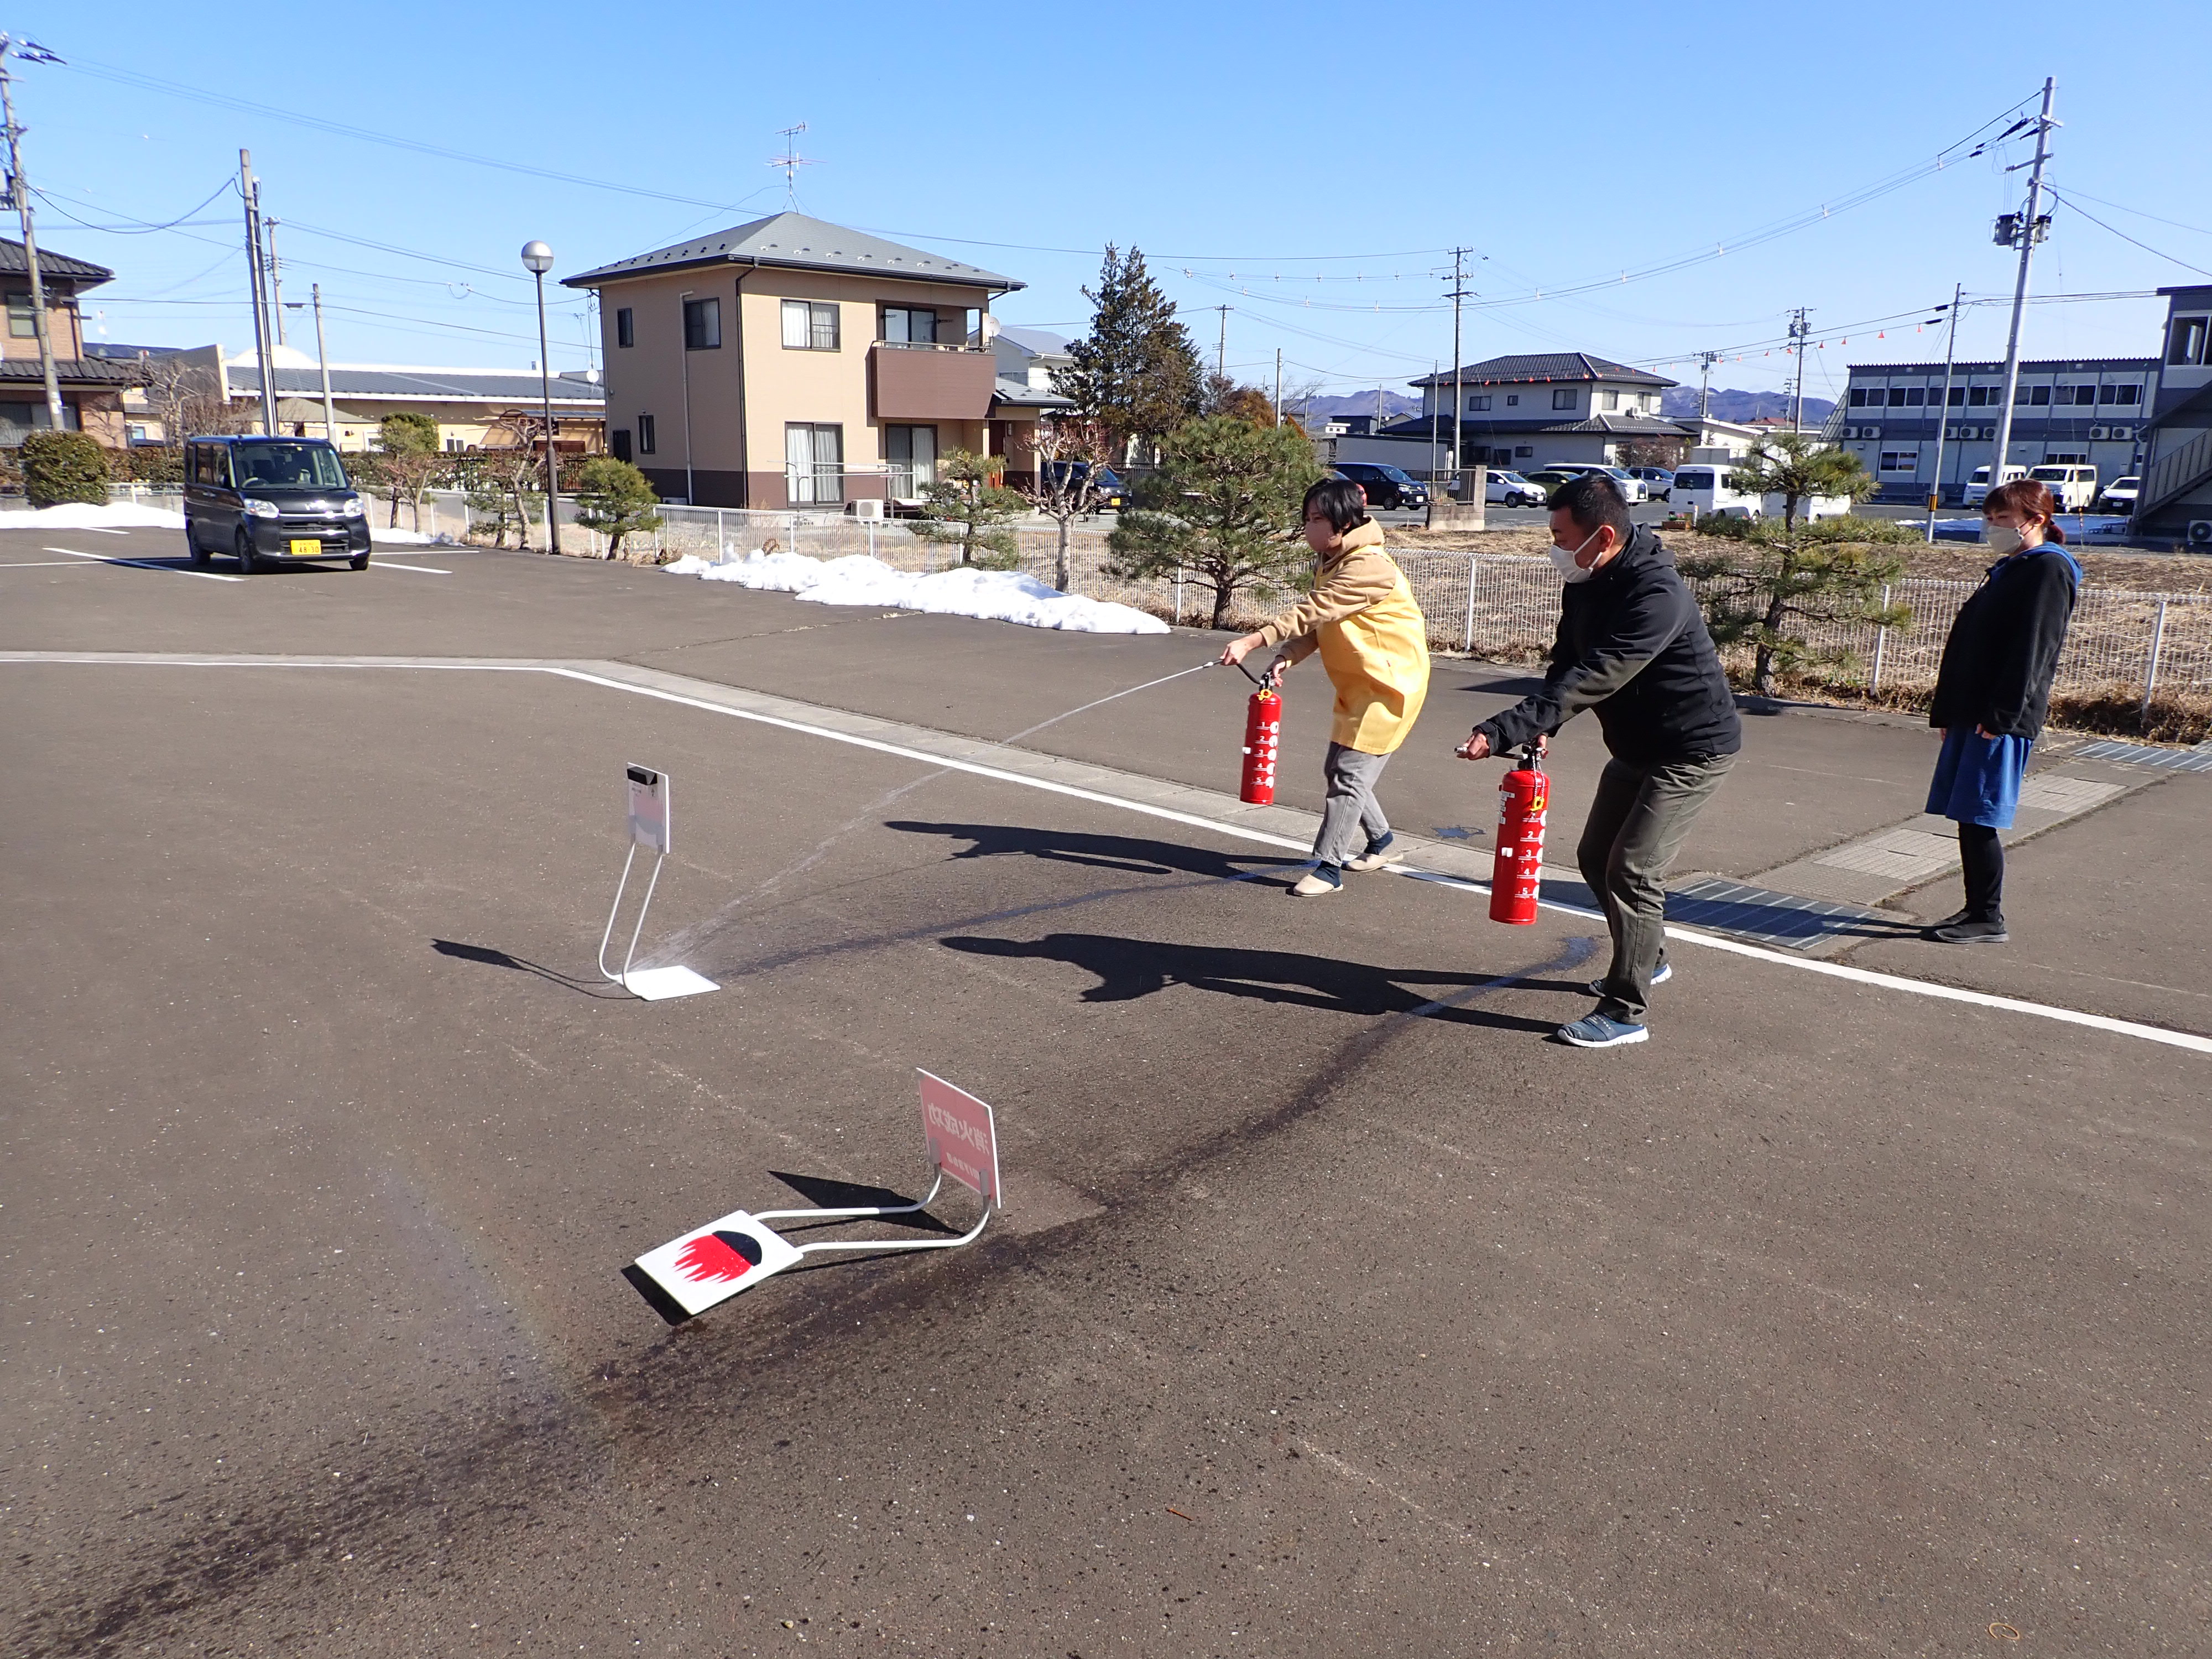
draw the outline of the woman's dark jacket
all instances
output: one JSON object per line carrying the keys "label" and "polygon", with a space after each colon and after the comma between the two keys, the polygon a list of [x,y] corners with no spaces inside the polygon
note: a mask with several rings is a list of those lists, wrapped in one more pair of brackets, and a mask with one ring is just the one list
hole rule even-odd
{"label": "woman's dark jacket", "polygon": [[1697,604],[1657,535],[1639,526],[1620,553],[1585,581],[1565,586],[1560,620],[1542,690],[1479,725],[1493,753],[1503,754],[1558,729],[1583,709],[1594,709],[1611,754],[1631,765],[1648,768],[1736,753],[1741,747],[1741,726],[1726,677]]}
{"label": "woman's dark jacket", "polygon": [[1936,728],[1980,727],[1995,735],[2035,739],[2045,725],[2052,682],[2075,601],[2081,570],[2069,556],[2051,544],[2008,556],[1990,568],[1984,583],[1966,600],[1953,623],[1942,655],[1929,722]]}

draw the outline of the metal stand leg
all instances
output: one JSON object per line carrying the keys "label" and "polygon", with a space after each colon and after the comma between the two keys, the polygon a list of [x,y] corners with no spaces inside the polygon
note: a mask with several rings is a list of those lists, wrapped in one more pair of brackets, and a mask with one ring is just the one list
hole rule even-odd
{"label": "metal stand leg", "polygon": [[605,952],[610,940],[637,849],[635,842],[629,848],[597,957],[599,971],[609,982],[626,985],[635,952],[665,859],[665,854],[656,858],[620,974],[611,973],[605,962]]}

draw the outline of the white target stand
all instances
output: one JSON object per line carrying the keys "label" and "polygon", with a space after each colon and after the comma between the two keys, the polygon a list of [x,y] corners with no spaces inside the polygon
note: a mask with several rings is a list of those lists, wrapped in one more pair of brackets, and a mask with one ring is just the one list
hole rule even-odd
{"label": "white target stand", "polygon": [[[820,1250],[878,1252],[957,1249],[981,1237],[994,1209],[1002,1207],[994,1119],[990,1105],[925,1071],[917,1071],[925,1139],[936,1177],[922,1201],[905,1205],[730,1213],[640,1255],[623,1274],[670,1325],[683,1323]],[[967,1233],[953,1238],[835,1240],[794,1245],[765,1224],[770,1221],[839,1221],[921,1212],[936,1198],[947,1176],[976,1193],[984,1204],[981,1216]]]}
{"label": "white target stand", "polygon": [[[717,983],[682,965],[635,969],[630,965],[662,868],[671,848],[672,808],[669,775],[664,772],[633,764],[626,767],[629,850],[599,951],[598,965],[604,978],[651,1002],[715,991]],[[641,847],[653,853],[653,865],[619,974],[609,970],[605,957],[637,852]]]}

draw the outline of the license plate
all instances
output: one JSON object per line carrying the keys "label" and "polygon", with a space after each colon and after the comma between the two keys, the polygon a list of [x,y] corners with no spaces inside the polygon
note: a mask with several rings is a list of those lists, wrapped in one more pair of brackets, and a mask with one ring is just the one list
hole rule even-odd
{"label": "license plate", "polygon": [[289,541],[289,553],[291,556],[318,556],[324,550],[320,539],[293,538]]}

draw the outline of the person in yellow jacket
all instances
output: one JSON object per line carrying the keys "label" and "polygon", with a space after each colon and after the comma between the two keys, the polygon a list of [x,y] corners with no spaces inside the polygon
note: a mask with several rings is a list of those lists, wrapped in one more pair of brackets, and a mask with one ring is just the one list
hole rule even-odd
{"label": "person in yellow jacket", "polygon": [[1324,763],[1327,793],[1311,869],[1291,890],[1297,897],[1322,896],[1340,890],[1342,871],[1366,872],[1398,861],[1392,830],[1374,791],[1388,758],[1407,736],[1424,704],[1430,677],[1425,622],[1402,572],[1383,550],[1382,529],[1367,516],[1365,494],[1355,482],[1336,477],[1312,486],[1304,497],[1304,535],[1320,561],[1311,596],[1227,646],[1219,661],[1233,665],[1263,646],[1281,646],[1267,674],[1278,685],[1285,670],[1318,650],[1336,692],[1332,736]]}

